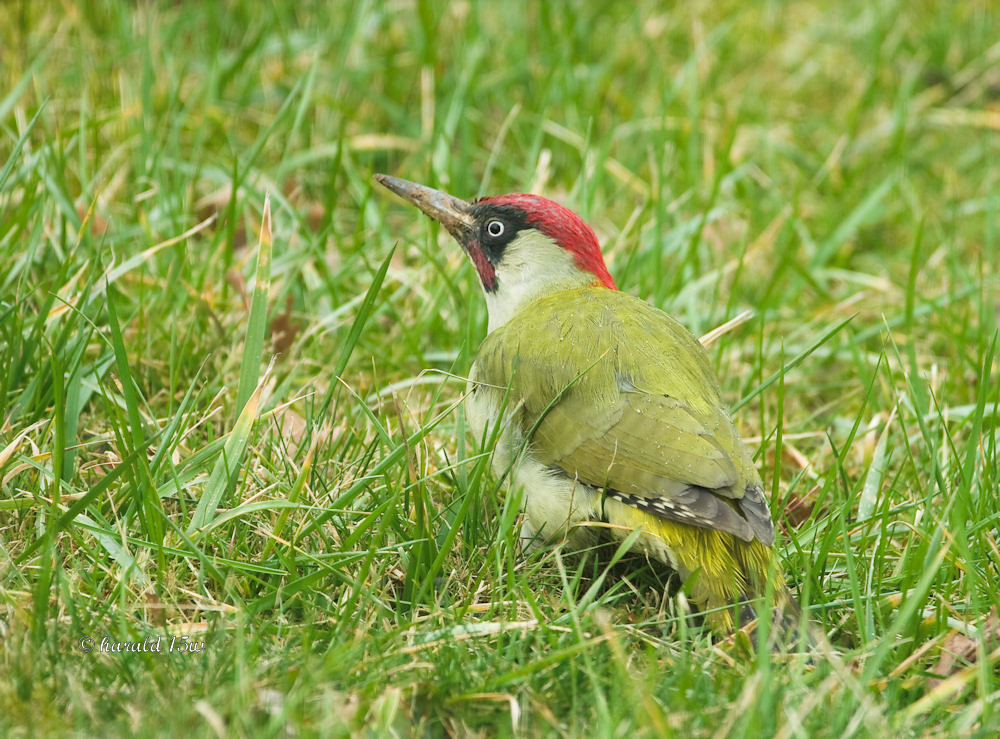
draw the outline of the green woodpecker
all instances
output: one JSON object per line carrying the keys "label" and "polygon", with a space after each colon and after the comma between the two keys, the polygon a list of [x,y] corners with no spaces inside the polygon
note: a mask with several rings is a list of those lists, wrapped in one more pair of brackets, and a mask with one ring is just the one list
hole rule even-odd
{"label": "green woodpecker", "polygon": [[469,202],[412,182],[380,174],[375,179],[443,225],[464,249],[478,273],[488,307],[488,330],[471,371],[466,409],[470,426],[480,439],[499,423],[500,432],[492,463],[498,475],[511,468],[513,485],[523,491],[523,538],[535,542],[565,538],[573,549],[589,547],[605,531],[620,539],[641,528],[633,548],[689,577],[690,598],[708,613],[709,626],[720,632],[734,629],[734,604],[741,624],[755,615],[745,601],[763,595],[770,575],[778,608],[790,603],[784,580],[773,560],[774,529],[760,476],[721,399],[719,386],[706,350],[688,330],[665,313],[615,288],[593,230],[571,210],[535,194],[508,194]]}

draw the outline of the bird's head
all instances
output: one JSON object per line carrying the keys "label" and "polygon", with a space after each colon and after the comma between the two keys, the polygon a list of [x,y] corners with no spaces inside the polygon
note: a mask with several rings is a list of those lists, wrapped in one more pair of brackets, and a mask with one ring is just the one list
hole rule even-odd
{"label": "bird's head", "polygon": [[500,327],[529,302],[562,289],[588,285],[617,289],[605,265],[598,241],[592,229],[573,211],[541,196],[517,193],[483,198],[469,202],[428,187],[383,174],[376,174],[377,181],[442,224],[463,248],[477,270],[487,301],[490,331]]}

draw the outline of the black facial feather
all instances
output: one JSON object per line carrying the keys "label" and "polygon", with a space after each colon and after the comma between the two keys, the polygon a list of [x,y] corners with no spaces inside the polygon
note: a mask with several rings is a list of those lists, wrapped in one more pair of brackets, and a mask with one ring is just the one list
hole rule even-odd
{"label": "black facial feather", "polygon": [[499,263],[507,246],[517,235],[520,231],[528,226],[525,212],[521,208],[510,206],[504,206],[487,203],[481,203],[474,208],[473,214],[478,232],[477,236],[484,253],[491,263],[495,265]]}

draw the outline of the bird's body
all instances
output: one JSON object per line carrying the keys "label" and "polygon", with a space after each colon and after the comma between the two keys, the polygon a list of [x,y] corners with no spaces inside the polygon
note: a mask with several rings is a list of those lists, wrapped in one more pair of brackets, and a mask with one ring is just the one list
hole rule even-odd
{"label": "bird's body", "polygon": [[608,530],[620,540],[641,528],[633,547],[690,579],[691,600],[709,612],[709,623],[720,632],[734,628],[729,606],[763,594],[770,576],[777,601],[786,597],[783,577],[772,564],[774,531],[761,479],[724,406],[709,357],[695,336],[664,312],[618,290],[607,271],[593,232],[572,212],[539,196],[514,194],[467,203],[422,186],[379,175],[380,181],[443,223],[467,251],[480,276],[489,310],[489,328],[470,374],[470,390],[466,405],[470,425],[479,439],[498,438],[492,462],[498,475],[511,471],[514,488],[521,491],[524,513],[523,538],[535,543],[564,539],[574,548],[586,548]]}
{"label": "bird's body", "polygon": [[[522,491],[525,519],[522,535],[528,541],[567,539],[573,548],[586,549],[606,530],[622,540],[640,525],[646,528],[634,545],[651,557],[672,566],[684,579],[700,569],[706,574],[693,584],[692,600],[713,610],[763,590],[774,532],[759,476],[722,403],[707,355],[690,332],[666,314],[629,295],[604,288],[575,287],[532,301],[512,319],[488,334],[473,368],[466,415],[479,440],[500,431],[492,465],[499,475],[511,468],[515,487]],[[527,384],[519,380],[518,365],[531,364],[543,382]],[[622,340],[642,335],[640,342]]]}

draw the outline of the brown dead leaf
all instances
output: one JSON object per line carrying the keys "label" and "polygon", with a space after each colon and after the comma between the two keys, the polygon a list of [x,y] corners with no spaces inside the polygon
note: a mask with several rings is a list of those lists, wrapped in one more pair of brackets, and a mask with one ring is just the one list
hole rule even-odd
{"label": "brown dead leaf", "polygon": [[288,294],[285,310],[274,317],[270,324],[270,333],[273,344],[273,353],[280,355],[286,354],[294,342],[302,326],[292,320],[293,297]]}
{"label": "brown dead leaf", "polygon": [[815,504],[815,500],[820,488],[816,486],[803,496],[792,495],[789,499],[784,509],[781,519],[794,527],[800,526],[811,517]]}
{"label": "brown dead leaf", "polygon": [[309,227],[314,232],[319,231],[324,219],[326,215],[326,210],[322,204],[318,202],[312,202],[306,211],[306,220]]}
{"label": "brown dead leaf", "polygon": [[[941,648],[941,653],[937,663],[929,672],[938,677],[928,679],[928,687],[932,689],[936,688],[946,679],[968,665],[976,663],[979,653],[979,641],[961,633],[955,632],[945,641]],[[995,610],[989,615],[983,627],[985,648],[988,653],[1000,645],[1000,620]]]}
{"label": "brown dead leaf", "polygon": [[247,248],[248,243],[246,231],[242,226],[238,226],[234,233],[232,247],[234,252],[238,252]]}
{"label": "brown dead leaf", "polygon": [[150,592],[146,594],[146,617],[148,622],[161,627],[166,624],[166,609],[167,607],[155,592]]}
{"label": "brown dead leaf", "polygon": [[226,279],[230,286],[239,293],[242,299],[245,309],[249,312],[251,303],[246,281],[241,272],[234,268],[229,268],[226,273]]}
{"label": "brown dead leaf", "polygon": [[297,445],[301,443],[305,436],[308,426],[306,419],[289,405],[284,405],[276,409],[273,415],[275,425],[281,435],[285,438],[289,439]]}

